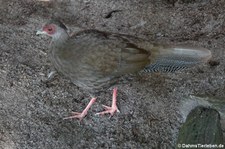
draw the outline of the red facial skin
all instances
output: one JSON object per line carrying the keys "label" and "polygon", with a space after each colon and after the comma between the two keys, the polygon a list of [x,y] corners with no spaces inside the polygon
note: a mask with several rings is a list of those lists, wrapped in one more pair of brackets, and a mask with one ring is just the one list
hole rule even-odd
{"label": "red facial skin", "polygon": [[52,35],[54,34],[56,30],[56,26],[52,24],[48,24],[44,26],[42,30],[46,32],[47,34]]}

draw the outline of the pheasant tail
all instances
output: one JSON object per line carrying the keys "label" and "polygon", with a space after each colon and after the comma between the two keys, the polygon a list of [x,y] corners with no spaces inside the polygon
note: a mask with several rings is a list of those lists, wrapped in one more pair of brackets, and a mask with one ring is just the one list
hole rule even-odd
{"label": "pheasant tail", "polygon": [[211,57],[211,53],[208,49],[195,47],[181,46],[172,46],[168,47],[162,46],[154,46],[151,50],[151,57],[150,55],[151,64],[146,67],[145,67],[144,71],[147,72],[175,72],[175,71],[187,68],[194,66],[198,64],[207,62]]}

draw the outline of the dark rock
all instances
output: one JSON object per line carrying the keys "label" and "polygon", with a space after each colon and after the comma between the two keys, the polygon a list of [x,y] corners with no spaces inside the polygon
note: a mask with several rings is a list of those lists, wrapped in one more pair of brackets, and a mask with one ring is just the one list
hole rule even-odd
{"label": "dark rock", "polygon": [[220,122],[220,117],[219,112],[213,109],[209,108],[201,107],[199,106],[192,110],[188,116],[186,121],[181,128],[179,134],[177,142],[178,148],[180,148],[179,144],[180,145],[189,144],[195,145],[200,144],[223,144],[223,137],[222,130]]}

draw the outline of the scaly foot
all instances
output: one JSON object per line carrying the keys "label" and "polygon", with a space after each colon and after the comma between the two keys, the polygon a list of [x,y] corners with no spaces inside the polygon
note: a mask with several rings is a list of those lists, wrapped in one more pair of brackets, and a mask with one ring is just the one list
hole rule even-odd
{"label": "scaly foot", "polygon": [[118,108],[116,104],[117,89],[118,88],[114,88],[113,91],[112,106],[111,107],[104,105],[103,106],[105,110],[105,111],[94,114],[97,115],[103,115],[109,113],[111,114],[111,116],[116,112],[120,112],[118,109]]}

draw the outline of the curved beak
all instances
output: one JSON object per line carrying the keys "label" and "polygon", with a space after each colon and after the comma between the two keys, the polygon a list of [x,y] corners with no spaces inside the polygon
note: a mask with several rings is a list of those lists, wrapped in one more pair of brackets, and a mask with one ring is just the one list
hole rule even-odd
{"label": "curved beak", "polygon": [[39,30],[36,32],[36,35],[47,34],[45,31]]}

